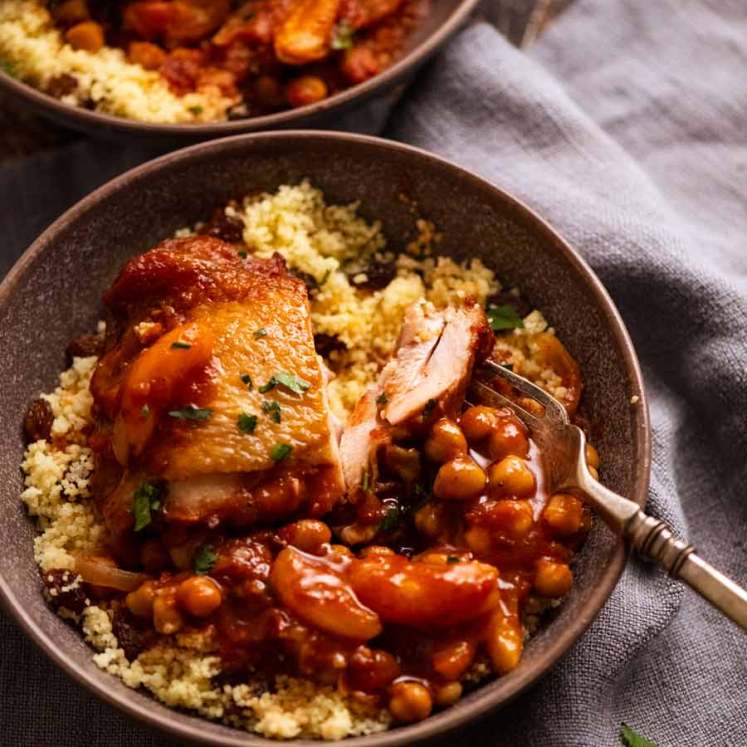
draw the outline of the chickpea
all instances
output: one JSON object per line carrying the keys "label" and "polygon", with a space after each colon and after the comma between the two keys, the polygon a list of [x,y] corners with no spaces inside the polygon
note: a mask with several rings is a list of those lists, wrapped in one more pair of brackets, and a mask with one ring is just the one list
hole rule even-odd
{"label": "chickpea", "polygon": [[525,426],[515,416],[511,415],[500,419],[496,427],[491,434],[488,441],[487,448],[490,458],[496,461],[510,455],[524,457],[528,456],[529,445]]}
{"label": "chickpea", "polygon": [[339,533],[342,540],[349,545],[357,545],[367,543],[373,540],[379,530],[377,524],[363,524],[357,522],[342,528]]}
{"label": "chickpea", "polygon": [[372,545],[362,549],[359,556],[363,558],[368,557],[389,557],[395,555],[395,551],[388,547],[376,545]]}
{"label": "chickpea", "polygon": [[534,523],[534,515],[531,503],[525,500],[501,499],[491,506],[489,514],[491,526],[503,532],[513,539],[519,539],[527,535]]}
{"label": "chickpea", "polygon": [[394,718],[398,721],[406,723],[411,723],[423,720],[430,715],[432,708],[432,701],[430,693],[426,687],[419,683],[411,681],[402,681],[394,684],[390,690],[389,710]]}
{"label": "chickpea", "polygon": [[460,423],[463,433],[470,442],[478,442],[488,438],[497,426],[501,416],[499,412],[495,409],[487,406],[477,405],[469,408],[463,413],[460,419]]}
{"label": "chickpea", "polygon": [[455,680],[462,676],[469,667],[474,659],[476,651],[475,645],[468,640],[461,640],[457,639],[439,647],[432,656],[431,664],[434,671],[441,677],[448,680]]}
{"label": "chickpea", "polygon": [[573,575],[571,570],[567,564],[558,562],[546,558],[542,558],[537,561],[534,585],[535,590],[542,596],[552,598],[556,598],[564,596],[570,589],[572,585]]}
{"label": "chickpea", "polygon": [[533,473],[523,459],[512,455],[504,458],[500,461],[491,465],[488,469],[488,476],[491,494],[495,496],[510,495],[520,497],[529,497],[536,491],[536,481]]}
{"label": "chickpea", "polygon": [[425,454],[432,462],[443,463],[467,452],[468,448],[466,439],[462,431],[456,423],[445,417],[439,419],[433,426],[430,434],[424,445]]}
{"label": "chickpea", "polygon": [[427,537],[434,539],[442,535],[446,529],[446,525],[443,506],[437,503],[431,502],[427,502],[415,513],[415,524],[418,531]]}
{"label": "chickpea", "polygon": [[287,100],[292,107],[299,107],[315,103],[324,99],[328,96],[328,88],[325,82],[317,76],[309,75],[305,75],[292,80],[287,86],[285,91]]}
{"label": "chickpea", "polygon": [[348,668],[348,678],[350,686],[354,689],[366,692],[374,692],[388,686],[400,673],[400,667],[394,656],[386,651],[360,646],[352,655]]}
{"label": "chickpea", "polygon": [[158,592],[153,603],[153,623],[157,632],[165,635],[169,635],[174,633],[181,629],[184,621],[182,616],[177,608],[176,597],[176,589],[173,587],[165,587]]}
{"label": "chickpea", "polygon": [[523,649],[523,634],[517,621],[498,612],[491,619],[488,625],[486,634],[485,645],[494,670],[499,674],[505,674],[511,671],[518,665]]}
{"label": "chickpea", "polygon": [[469,456],[464,455],[447,462],[440,467],[436,476],[433,487],[433,492],[436,497],[448,500],[467,500],[477,497],[484,489],[486,482],[486,475],[482,468]]}
{"label": "chickpea", "polygon": [[93,53],[97,52],[104,46],[104,34],[102,26],[98,23],[94,21],[87,20],[76,24],[69,29],[65,34],[65,39],[73,49],[87,51]]}
{"label": "chickpea", "polygon": [[471,551],[478,555],[485,555],[491,552],[492,548],[492,539],[489,530],[484,527],[478,526],[473,526],[465,531],[464,538]]}
{"label": "chickpea", "polygon": [[279,534],[282,540],[305,552],[316,554],[320,554],[322,544],[330,542],[332,535],[331,531],[327,525],[319,520],[309,519],[304,519],[287,525],[280,529]]}
{"label": "chickpea", "polygon": [[591,475],[595,480],[599,480],[599,475],[598,470],[594,467],[592,466],[588,466],[588,470]]}
{"label": "chickpea", "polygon": [[140,560],[145,570],[149,573],[156,574],[166,568],[170,562],[170,556],[163,544],[157,539],[153,538],[145,541],[140,549]]}
{"label": "chickpea", "polygon": [[146,581],[137,588],[126,595],[125,603],[130,612],[138,617],[149,618],[153,613],[153,606],[156,595],[156,589],[154,581]]}
{"label": "chickpea", "polygon": [[449,562],[448,558],[451,557],[458,558],[458,556],[442,551],[435,549],[428,549],[417,556],[418,563],[419,562],[442,565],[447,565]]}
{"label": "chickpea", "polygon": [[130,61],[143,67],[148,70],[157,70],[163,65],[167,57],[166,53],[157,45],[150,42],[142,41],[132,41],[128,46],[127,56]]}
{"label": "chickpea", "polygon": [[192,576],[181,582],[177,590],[176,598],[180,606],[191,615],[198,617],[206,617],[213,613],[222,603],[222,595],[219,585],[212,579],[206,576]]}
{"label": "chickpea", "polygon": [[339,544],[329,544],[329,550],[327,554],[332,556],[330,559],[334,562],[342,560],[344,558],[353,558],[354,554],[347,546]]}
{"label": "chickpea", "polygon": [[517,404],[521,406],[521,407],[537,417],[544,417],[545,413],[545,407],[532,397],[522,397],[517,400]]}
{"label": "chickpea", "polygon": [[460,699],[463,691],[462,685],[458,682],[451,682],[438,687],[435,693],[435,700],[436,704],[443,707],[452,705]]}
{"label": "chickpea", "polygon": [[582,501],[570,494],[558,493],[550,497],[542,515],[543,522],[556,534],[562,536],[573,535],[581,529],[583,518],[583,506]]}
{"label": "chickpea", "polygon": [[587,465],[596,469],[598,469],[600,464],[600,458],[598,452],[595,447],[588,442],[585,447],[585,453],[586,457]]}

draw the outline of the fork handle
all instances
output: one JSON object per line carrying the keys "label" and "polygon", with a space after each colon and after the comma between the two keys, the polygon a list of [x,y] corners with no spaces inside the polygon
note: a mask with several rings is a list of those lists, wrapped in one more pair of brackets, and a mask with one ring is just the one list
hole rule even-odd
{"label": "fork handle", "polygon": [[667,524],[638,510],[624,527],[624,534],[639,553],[657,562],[666,569],[673,578],[681,579],[719,610],[747,631],[747,591],[721,573],[699,557],[692,546],[675,537]]}

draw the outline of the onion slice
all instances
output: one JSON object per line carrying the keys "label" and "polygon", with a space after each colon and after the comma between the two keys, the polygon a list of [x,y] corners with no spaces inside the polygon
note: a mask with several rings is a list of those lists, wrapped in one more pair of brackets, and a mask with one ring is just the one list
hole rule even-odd
{"label": "onion slice", "polygon": [[117,567],[107,558],[92,556],[77,556],[75,562],[75,569],[85,582],[98,586],[114,589],[125,592],[129,592],[140,586],[149,577],[144,574],[123,570]]}

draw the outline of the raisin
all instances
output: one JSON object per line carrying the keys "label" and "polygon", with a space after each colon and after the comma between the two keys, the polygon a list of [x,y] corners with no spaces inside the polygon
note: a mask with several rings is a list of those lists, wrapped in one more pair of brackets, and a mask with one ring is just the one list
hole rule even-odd
{"label": "raisin", "polygon": [[303,281],[310,295],[318,290],[319,285],[314,276],[310,274],[291,268],[290,273],[295,277]]}
{"label": "raisin", "polygon": [[224,209],[218,208],[213,213],[210,219],[200,231],[201,234],[211,236],[230,243],[241,243],[243,240],[243,235],[244,223],[238,218],[227,215]]}
{"label": "raisin", "polygon": [[46,91],[49,95],[55,98],[61,98],[74,92],[78,87],[78,79],[68,73],[64,73],[53,77],[49,80]]}
{"label": "raisin", "polygon": [[[360,289],[373,291],[385,288],[396,276],[396,266],[394,261],[374,261],[362,270],[350,273],[349,280],[351,284]],[[359,277],[365,274],[365,280]]]}
{"label": "raisin", "polygon": [[89,604],[86,593],[79,581],[76,583],[77,574],[71,571],[63,569],[55,569],[40,573],[44,584],[44,595],[51,607],[56,611],[64,608],[75,614],[80,614]]}
{"label": "raisin", "polygon": [[45,399],[37,399],[30,404],[25,415],[23,423],[23,429],[26,443],[32,443],[39,440],[48,440],[51,435],[51,431],[54,420],[54,416],[51,405]]}
{"label": "raisin", "polygon": [[101,354],[103,346],[103,339],[97,335],[85,334],[77,337],[70,341],[66,349],[66,355],[71,362],[74,357],[86,357],[97,356]]}
{"label": "raisin", "polygon": [[112,631],[117,640],[119,647],[123,650],[128,661],[132,662],[145,650],[151,647],[156,641],[157,636],[154,630],[145,623],[137,618],[124,606],[115,606],[112,622]]}
{"label": "raisin", "polygon": [[314,341],[316,352],[320,355],[326,358],[332,352],[346,350],[347,346],[336,336],[323,333],[314,334]]}

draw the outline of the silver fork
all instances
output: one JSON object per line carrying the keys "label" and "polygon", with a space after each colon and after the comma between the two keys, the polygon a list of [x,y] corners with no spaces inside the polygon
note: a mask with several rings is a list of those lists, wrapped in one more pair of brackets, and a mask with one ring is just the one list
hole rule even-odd
{"label": "silver fork", "polygon": [[[590,473],[586,458],[586,439],[582,430],[571,424],[564,406],[544,390],[505,367],[487,361],[477,367],[470,386],[470,399],[489,405],[510,407],[525,423],[543,455],[546,480],[551,492],[568,491],[580,493],[602,518],[612,531],[626,539],[642,556],[660,563],[673,578],[682,580],[738,625],[747,631],[747,591],[721,573],[699,557],[692,546],[675,537],[665,522],[648,515],[634,502],[617,494],[600,483]],[[493,389],[489,383],[497,377],[506,380],[519,392],[540,404],[545,412],[541,415],[535,414]]]}

